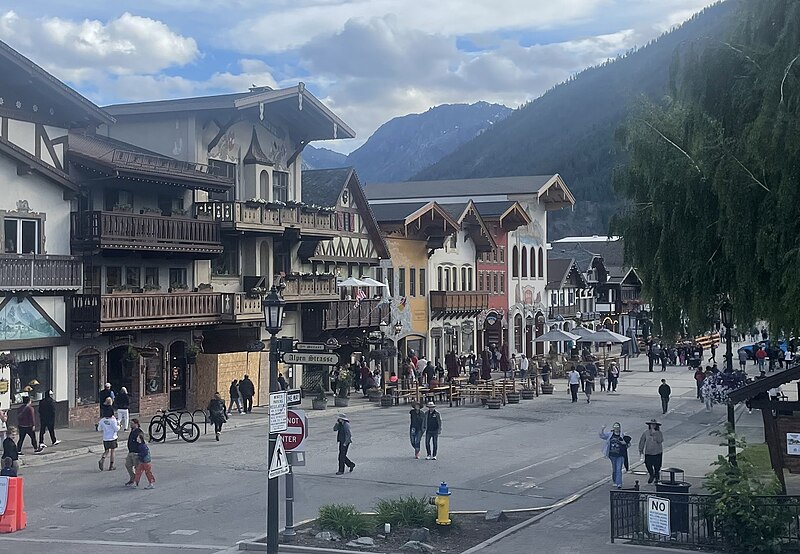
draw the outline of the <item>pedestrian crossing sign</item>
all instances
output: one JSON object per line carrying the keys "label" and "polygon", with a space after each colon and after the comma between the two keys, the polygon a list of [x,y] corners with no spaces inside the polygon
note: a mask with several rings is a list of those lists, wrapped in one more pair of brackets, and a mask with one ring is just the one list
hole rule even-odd
{"label": "pedestrian crossing sign", "polygon": [[278,435],[272,459],[268,473],[268,478],[272,479],[288,473],[290,468],[285,450],[283,444],[282,436]]}

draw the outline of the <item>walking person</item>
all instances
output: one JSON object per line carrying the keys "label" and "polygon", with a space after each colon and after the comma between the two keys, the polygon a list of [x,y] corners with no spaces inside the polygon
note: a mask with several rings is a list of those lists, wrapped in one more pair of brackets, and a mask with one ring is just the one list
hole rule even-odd
{"label": "walking person", "polygon": [[665,414],[667,413],[669,401],[671,393],[671,387],[667,384],[665,379],[661,379],[661,384],[658,390],[661,400],[662,409],[662,413]]}
{"label": "walking person", "polygon": [[214,396],[210,401],[207,410],[209,412],[209,416],[214,425],[215,436],[215,440],[219,442],[219,439],[223,424],[228,420],[224,401],[219,392],[215,392]]}
{"label": "walking person", "polygon": [[38,443],[35,434],[35,412],[31,402],[30,396],[24,396],[22,406],[18,409],[17,416],[17,421],[19,429],[19,439],[17,443],[17,450],[21,456],[24,443],[26,437],[30,437],[30,441],[34,449],[35,453],[40,453],[44,447]]}
{"label": "walking person", "polygon": [[[108,398],[111,398],[113,404],[115,397],[115,395],[112,389],[111,383],[106,382],[103,389],[101,389],[98,396],[98,400],[100,412],[99,418],[102,419],[104,416],[104,407]],[[95,430],[98,430],[97,425]]]}
{"label": "walking person", "polygon": [[697,367],[694,376],[695,382],[696,380],[697,398],[698,400],[703,401],[702,394],[702,385],[705,378],[705,375],[703,371],[700,367]]}
{"label": "walking person", "polygon": [[54,429],[55,421],[55,403],[51,396],[53,392],[49,390],[45,392],[44,397],[39,403],[39,418],[40,422],[39,441],[40,445],[44,448],[44,436],[46,431],[49,431],[51,443],[54,447],[62,441],[57,440]]}
{"label": "walking person", "polygon": [[743,348],[738,351],[738,358],[741,372],[746,372],[746,364],[748,360],[748,352]]}
{"label": "walking person", "polygon": [[7,436],[2,442],[2,459],[11,459],[13,467],[17,472],[19,468],[18,459],[19,453],[16,442],[17,434],[16,428],[10,426],[7,430]]}
{"label": "walking person", "polygon": [[580,386],[581,382],[581,375],[573,365],[573,368],[570,372],[568,377],[569,381],[569,387],[572,399],[572,403],[576,403],[578,400],[578,390]]}
{"label": "walking person", "polygon": [[229,388],[229,393],[230,401],[227,412],[229,416],[231,415],[234,403],[236,404],[238,412],[241,416],[242,412],[242,408],[240,400],[241,395],[240,393],[239,382],[237,379],[233,379]]}
{"label": "walking person", "polygon": [[617,489],[621,489],[623,481],[622,470],[624,462],[624,454],[627,449],[627,445],[622,436],[620,423],[616,422],[612,425],[612,432],[606,431],[606,426],[602,427],[599,433],[600,438],[604,440],[603,454],[610,459],[612,467],[612,480]]}
{"label": "walking person", "polygon": [[8,416],[7,411],[0,409],[0,443],[6,439],[7,435],[8,427],[7,429]]}
{"label": "walking person", "polygon": [[357,465],[351,461],[347,455],[349,447],[352,443],[352,436],[349,419],[344,413],[340,413],[337,418],[337,422],[332,429],[337,432],[338,454],[338,469],[335,475],[340,475],[344,474],[344,469],[346,465],[351,473]]}
{"label": "walking person", "polygon": [[130,407],[130,399],[126,387],[122,387],[119,393],[114,400],[114,405],[116,408],[117,416],[121,429],[128,433],[130,425],[129,409]]}
{"label": "walking person", "polygon": [[243,379],[239,384],[239,389],[243,404],[243,410],[246,415],[252,412],[253,403],[253,399],[255,392],[255,388],[253,382],[250,380],[249,375],[245,374]]}
{"label": "walking person", "polygon": [[[103,443],[104,451],[98,463],[100,471],[104,471],[104,463],[107,456],[110,461],[108,469],[110,471],[115,469],[114,461],[115,451],[118,446],[118,433],[120,428],[119,423],[112,413],[103,417],[98,424],[98,429],[103,433]],[[112,404],[108,397],[106,405]]]}
{"label": "walking person", "polygon": [[586,396],[586,402],[590,403],[591,396],[594,390],[595,378],[593,372],[593,368],[595,373],[596,371],[594,364],[588,364],[586,370],[584,374],[584,392]]}
{"label": "walking person", "polygon": [[125,486],[132,486],[135,482],[135,470],[139,462],[138,455],[139,451],[138,444],[138,440],[140,436],[144,439],[144,434],[140,427],[139,419],[133,418],[130,423],[131,429],[127,439],[127,445],[128,453],[125,460],[125,468],[129,475],[129,479],[125,484]]}
{"label": "walking person", "polygon": [[438,440],[442,427],[442,419],[433,402],[427,402],[428,411],[426,415],[426,427],[425,431],[426,449],[426,460],[437,460]]}
{"label": "walking person", "polygon": [[624,461],[623,463],[625,472],[629,472],[630,470],[629,457],[629,453],[630,445],[632,441],[632,437],[626,434],[623,434],[622,437],[625,443],[626,447],[624,450],[623,457]]}
{"label": "walking person", "polygon": [[143,473],[145,474],[149,484],[144,489],[154,489],[155,478],[152,472],[152,462],[150,450],[142,434],[137,437],[138,457],[138,465],[137,463],[134,479],[134,487],[138,487],[139,482]]}
{"label": "walking person", "polygon": [[414,448],[415,458],[419,460],[419,455],[421,447],[421,442],[422,438],[425,433],[427,424],[427,419],[426,414],[422,411],[419,403],[414,402],[410,411],[410,439],[412,447]]}
{"label": "walking person", "polygon": [[648,484],[658,483],[663,455],[663,435],[660,429],[661,424],[654,418],[647,422],[647,429],[640,438],[638,448],[640,456],[643,459],[649,475]]}
{"label": "walking person", "polygon": [[609,367],[608,378],[609,379],[607,392],[616,392],[618,383],[619,373],[619,368],[616,362],[611,362]]}

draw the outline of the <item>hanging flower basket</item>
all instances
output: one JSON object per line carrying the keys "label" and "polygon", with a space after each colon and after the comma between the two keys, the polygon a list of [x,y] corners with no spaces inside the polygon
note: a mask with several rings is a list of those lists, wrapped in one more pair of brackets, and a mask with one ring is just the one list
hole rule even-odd
{"label": "hanging flower basket", "polygon": [[731,392],[745,385],[747,378],[745,373],[740,371],[735,371],[730,373],[721,372],[710,375],[705,378],[701,387],[701,392],[704,398],[710,398],[713,404],[729,404],[730,400],[729,396]]}

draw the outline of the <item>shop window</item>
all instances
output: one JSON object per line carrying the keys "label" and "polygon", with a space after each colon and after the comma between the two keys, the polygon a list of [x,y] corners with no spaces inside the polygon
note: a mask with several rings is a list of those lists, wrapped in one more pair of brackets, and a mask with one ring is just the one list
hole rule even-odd
{"label": "shop window", "polygon": [[52,383],[52,348],[37,348],[36,349],[12,350],[11,354],[14,358],[16,365],[11,371],[11,393],[12,403],[18,404],[22,402],[23,396],[30,396],[33,401],[41,399],[45,391],[50,390]]}
{"label": "shop window", "polygon": [[421,296],[425,296],[426,294],[427,283],[426,282],[426,270],[422,267],[419,271],[419,292]]}
{"label": "shop window", "polygon": [[100,364],[100,355],[95,351],[90,351],[83,354],[79,354],[77,360],[77,379],[76,402],[79,405],[96,403],[98,393],[100,386],[99,378]]}
{"label": "shop window", "polygon": [[159,345],[150,345],[158,350],[157,355],[151,356],[144,358],[145,372],[145,394],[150,395],[164,393],[164,385],[163,348]]}
{"label": "shop window", "polygon": [[412,297],[416,296],[416,291],[417,279],[416,268],[409,268],[409,289],[410,289],[409,293]]}
{"label": "shop window", "polygon": [[273,171],[273,184],[272,188],[273,192],[273,201],[288,202],[288,190],[289,176],[288,172]]}

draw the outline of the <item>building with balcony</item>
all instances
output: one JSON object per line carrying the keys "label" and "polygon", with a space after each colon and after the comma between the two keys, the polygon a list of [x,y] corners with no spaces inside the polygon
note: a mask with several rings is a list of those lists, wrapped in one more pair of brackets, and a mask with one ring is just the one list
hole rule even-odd
{"label": "building with balcony", "polygon": [[24,396],[30,396],[35,405],[49,389],[53,391],[58,426],[67,423],[76,392],[76,384],[70,368],[68,349],[71,331],[68,316],[72,297],[82,289],[81,260],[71,256],[69,231],[71,210],[79,195],[79,186],[68,173],[67,156],[70,130],[78,128],[93,129],[101,124],[114,122],[109,115],[5,44],[0,41],[0,181],[3,193],[0,203],[0,231],[3,248],[0,258],[0,351],[11,356],[0,369],[0,409],[6,410],[21,403]]}
{"label": "building with balcony", "polygon": [[593,311],[593,306],[588,306],[589,310],[584,311],[583,307],[587,307],[583,301],[586,296],[590,286],[580,269],[575,259],[551,258],[548,261],[548,272],[546,289],[549,296],[547,318],[548,322],[558,322],[563,330],[568,331],[578,323],[585,321],[584,317],[588,317]]}

